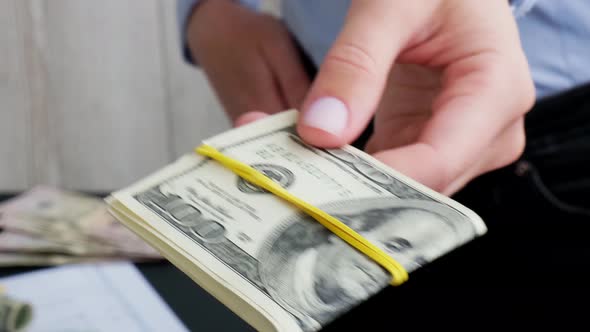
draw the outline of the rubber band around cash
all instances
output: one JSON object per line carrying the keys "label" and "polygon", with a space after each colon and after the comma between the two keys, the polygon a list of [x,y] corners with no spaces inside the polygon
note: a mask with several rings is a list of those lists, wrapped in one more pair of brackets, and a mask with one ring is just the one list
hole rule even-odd
{"label": "rubber band around cash", "polygon": [[277,183],[262,173],[250,166],[225,155],[216,149],[208,145],[204,144],[195,149],[197,153],[215,160],[245,180],[270,192],[294,205],[312,217],[340,238],[379,264],[392,275],[391,285],[396,286],[401,284],[408,279],[408,274],[404,267],[376,246],[371,243],[355,231],[334,217],[316,207],[293,195]]}

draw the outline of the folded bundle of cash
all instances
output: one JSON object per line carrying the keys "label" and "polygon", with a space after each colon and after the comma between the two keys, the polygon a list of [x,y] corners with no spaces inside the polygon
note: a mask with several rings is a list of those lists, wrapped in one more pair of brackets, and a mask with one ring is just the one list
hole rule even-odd
{"label": "folded bundle of cash", "polygon": [[59,265],[69,263],[120,259],[133,260],[146,260],[161,259],[161,255],[144,241],[117,221],[108,211],[107,206],[102,199],[45,186],[39,186],[15,198],[0,204],[0,266],[20,266]]}
{"label": "folded bundle of cash", "polygon": [[[112,214],[158,250],[170,261],[252,326],[261,331],[316,331],[391,284],[392,275],[371,259],[345,242],[321,224],[286,201],[244,179],[217,161],[195,153],[189,153],[172,164],[131,186],[116,192],[107,198]],[[298,136],[295,128],[298,112],[290,110],[221,134],[203,142],[230,158],[253,167],[292,194],[336,218],[393,258],[410,273],[486,232],[486,226],[476,214],[455,202],[415,182],[351,146],[334,149],[318,149],[307,144]]]}

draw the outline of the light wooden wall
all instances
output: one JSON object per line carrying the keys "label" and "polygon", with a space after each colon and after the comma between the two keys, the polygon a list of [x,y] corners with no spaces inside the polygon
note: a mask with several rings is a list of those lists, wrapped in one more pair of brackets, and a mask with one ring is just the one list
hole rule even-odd
{"label": "light wooden wall", "polygon": [[[26,189],[38,184],[47,184],[75,190],[110,191],[123,187],[163,166],[194,147],[202,139],[230,127],[201,71],[184,63],[180,52],[174,0],[0,0],[0,192]],[[274,1],[265,2],[265,8],[277,8]]]}

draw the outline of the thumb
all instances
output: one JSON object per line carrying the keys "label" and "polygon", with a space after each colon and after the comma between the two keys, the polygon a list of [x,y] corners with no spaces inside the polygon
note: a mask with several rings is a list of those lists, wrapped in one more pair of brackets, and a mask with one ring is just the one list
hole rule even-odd
{"label": "thumb", "polygon": [[411,29],[406,19],[401,19],[403,14],[398,1],[386,0],[352,0],[346,21],[340,34],[326,56],[307,96],[303,103],[297,129],[299,134],[306,142],[319,147],[333,148],[352,142],[362,133],[375,111],[386,83],[389,71],[400,49],[408,41]]}

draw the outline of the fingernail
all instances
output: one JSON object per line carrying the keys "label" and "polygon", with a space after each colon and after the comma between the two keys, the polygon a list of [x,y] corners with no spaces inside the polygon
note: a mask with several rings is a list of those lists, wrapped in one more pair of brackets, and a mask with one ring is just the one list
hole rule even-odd
{"label": "fingernail", "polygon": [[307,126],[316,128],[325,131],[334,135],[340,135],[346,127],[348,119],[348,111],[346,105],[338,99],[331,97],[324,97],[315,101],[304,114],[303,123]]}

